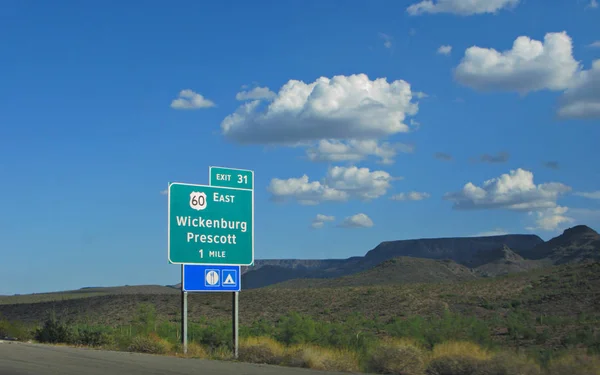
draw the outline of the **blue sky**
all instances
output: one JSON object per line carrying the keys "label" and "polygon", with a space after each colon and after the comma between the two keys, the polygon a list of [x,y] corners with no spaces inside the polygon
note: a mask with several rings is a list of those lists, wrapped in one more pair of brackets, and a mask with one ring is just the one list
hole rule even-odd
{"label": "blue sky", "polygon": [[42,2],[4,1],[0,9],[0,31],[3,35],[0,125],[0,173],[5,181],[0,188],[0,248],[2,252],[0,294],[52,291],[99,285],[170,284],[178,281],[179,267],[167,263],[167,198],[163,193],[169,181],[207,184],[210,164],[255,170],[255,258],[338,258],[361,255],[382,241],[425,237],[468,236],[484,233],[536,233],[546,240],[579,223],[600,230],[600,150],[600,64],[592,65],[600,56],[599,9],[595,1],[529,0],[460,1],[297,1],[143,2],[108,1],[100,3],[68,1]]}

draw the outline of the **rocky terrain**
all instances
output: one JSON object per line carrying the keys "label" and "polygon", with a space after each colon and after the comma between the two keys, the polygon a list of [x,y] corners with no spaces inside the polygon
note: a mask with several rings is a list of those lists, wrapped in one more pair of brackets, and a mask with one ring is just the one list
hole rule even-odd
{"label": "rocky terrain", "polygon": [[[390,241],[383,242],[368,252],[362,257],[353,257],[345,259],[307,260],[288,259],[282,260],[256,260],[254,266],[245,268],[242,279],[242,288],[247,289],[259,288],[295,279],[330,279],[353,275],[372,268],[388,260],[400,257],[405,257],[438,260],[450,260],[471,270],[474,275],[488,277],[536,269],[556,264],[575,263],[587,260],[600,260],[600,235],[592,229],[582,224],[568,229],[562,234],[546,242],[536,235],[505,235],[495,236],[421,239]],[[424,263],[418,265],[422,274],[434,275],[435,263]],[[437,281],[434,276],[430,281]]]}

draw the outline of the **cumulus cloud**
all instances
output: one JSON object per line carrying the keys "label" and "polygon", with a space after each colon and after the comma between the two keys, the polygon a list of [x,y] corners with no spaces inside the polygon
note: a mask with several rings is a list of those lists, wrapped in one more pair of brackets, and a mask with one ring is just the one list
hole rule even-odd
{"label": "cumulus cloud", "polygon": [[572,56],[572,41],[566,32],[546,33],[543,42],[524,36],[519,36],[514,42],[511,50],[499,51],[492,48],[485,48],[474,46],[467,49],[463,58],[454,73],[456,80],[462,84],[483,91],[515,91],[523,94],[534,91],[545,90],[563,90],[569,87],[574,77],[580,69],[580,65]]}
{"label": "cumulus cloud", "polygon": [[215,103],[205,98],[201,95],[189,89],[184,90],[180,91],[178,98],[174,99],[171,104],[171,108],[178,109],[197,109],[213,107],[215,106]]}
{"label": "cumulus cloud", "polygon": [[351,216],[345,218],[339,225],[339,227],[348,228],[368,228],[374,225],[373,221],[367,215],[363,213],[358,213],[358,214]]}
{"label": "cumulus cloud", "polygon": [[571,188],[561,183],[553,182],[535,185],[532,172],[519,168],[499,177],[487,180],[480,187],[470,182],[465,185],[462,190],[445,194],[444,199],[454,202],[453,208],[465,210],[474,209],[502,209],[525,212],[537,215],[538,228],[549,231],[552,223],[557,225],[570,221],[564,214],[569,208],[558,206],[557,201],[560,195],[570,192]]}
{"label": "cumulus cloud", "polygon": [[565,216],[569,207],[557,206],[556,207],[548,208],[531,214],[536,216],[536,226],[525,228],[531,230],[542,230],[551,231],[556,229],[562,224],[571,223],[575,220],[573,218]]}
{"label": "cumulus cloud", "polygon": [[418,111],[418,103],[413,102],[413,94],[410,84],[402,80],[388,82],[386,78],[370,79],[365,73],[347,76],[339,75],[332,78],[322,77],[308,84],[298,80],[289,80],[279,91],[276,97],[267,103],[261,100],[255,100],[245,103],[237,109],[235,113],[228,115],[221,123],[222,135],[234,141],[247,144],[273,144],[294,145],[326,139],[344,140],[357,139],[376,139],[412,130],[405,122],[407,116],[414,116]]}
{"label": "cumulus cloud", "polygon": [[572,40],[565,31],[545,34],[543,42],[521,35],[514,41],[512,49],[500,52],[492,48],[485,48],[474,46],[467,49],[463,58],[454,73],[455,79],[462,84],[481,91],[514,91],[523,94],[540,90],[563,91],[563,94],[559,100],[558,117],[565,119],[600,119],[600,60],[595,60],[589,70],[583,70],[582,65],[574,59]]}
{"label": "cumulus cloud", "polygon": [[344,161],[355,162],[364,160],[371,156],[379,158],[382,164],[392,164],[398,152],[409,153],[414,152],[414,146],[409,144],[384,142],[380,144],[375,140],[353,140],[347,141],[325,140],[321,140],[314,147],[308,148],[306,152],[309,160],[316,162],[340,162]]}
{"label": "cumulus cloud", "polygon": [[542,164],[547,168],[557,170],[560,168],[559,163],[556,161],[547,161]]}
{"label": "cumulus cloud", "polygon": [[256,87],[249,91],[242,91],[236,94],[236,98],[238,101],[257,100],[271,100],[276,97],[276,94],[267,87]]}
{"label": "cumulus cloud", "polygon": [[395,178],[385,171],[371,171],[367,168],[349,167],[342,167],[337,166],[329,168],[325,178],[320,181],[312,181],[305,175],[299,178],[280,179],[273,178],[268,188],[273,200],[277,201],[296,200],[299,204],[313,205],[328,201],[341,202],[356,199],[366,201],[378,198],[386,194]]}
{"label": "cumulus cloud", "polygon": [[430,197],[430,194],[425,192],[421,192],[411,191],[412,192],[404,193],[400,193],[392,196],[391,198],[392,200],[403,201],[418,201],[426,199]]}
{"label": "cumulus cloud", "polygon": [[589,44],[588,47],[593,48],[600,48],[600,40],[598,41],[596,41]]}
{"label": "cumulus cloud", "polygon": [[438,54],[447,55],[449,55],[450,54],[452,50],[452,46],[448,45],[443,45],[439,47],[437,51]]}
{"label": "cumulus cloud", "polygon": [[520,0],[436,0],[424,0],[422,1],[411,5],[407,8],[407,12],[411,15],[419,15],[427,13],[450,13],[465,16],[488,13],[495,13],[502,9],[509,8],[513,8],[519,4]]}
{"label": "cumulus cloud", "polygon": [[434,155],[435,158],[439,160],[448,161],[454,160],[451,154],[440,152],[436,152]]}
{"label": "cumulus cloud", "polygon": [[507,162],[510,156],[507,152],[501,152],[496,155],[485,154],[481,155],[479,159],[481,162],[492,163],[503,163]]}
{"label": "cumulus cloud", "polygon": [[570,87],[564,93],[559,100],[560,106],[558,112],[558,116],[562,118],[591,119],[595,119],[600,118],[600,59],[594,61],[590,70],[582,71],[573,81]]}
{"label": "cumulus cloud", "polygon": [[578,196],[584,197],[590,199],[600,199],[600,190],[596,191],[590,192],[575,192],[574,194]]}
{"label": "cumulus cloud", "polygon": [[477,186],[471,182],[466,183],[462,190],[445,194],[444,199],[454,202],[454,209],[506,209],[524,211],[557,207],[556,201],[560,195],[569,192],[571,188],[561,183],[554,182],[535,185],[532,172],[520,168],[501,175],[502,176],[485,181],[481,187]]}
{"label": "cumulus cloud", "polygon": [[313,220],[311,224],[311,227],[315,229],[320,229],[324,227],[325,222],[331,222],[335,220],[335,217],[322,214],[317,214],[315,218]]}

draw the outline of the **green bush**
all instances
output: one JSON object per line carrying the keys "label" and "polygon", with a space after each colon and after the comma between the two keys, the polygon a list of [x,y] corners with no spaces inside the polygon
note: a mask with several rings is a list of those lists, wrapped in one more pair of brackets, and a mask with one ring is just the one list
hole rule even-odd
{"label": "green bush", "polygon": [[96,329],[87,327],[86,328],[82,328],[77,331],[76,340],[75,338],[76,343],[82,345],[95,347],[104,346],[110,346],[115,344],[114,336],[110,333],[112,332],[107,332],[100,329]]}
{"label": "green bush", "polygon": [[52,316],[45,321],[43,326],[35,331],[35,338],[38,342],[45,343],[74,343],[77,336],[73,329],[66,323],[58,320],[55,316]]}

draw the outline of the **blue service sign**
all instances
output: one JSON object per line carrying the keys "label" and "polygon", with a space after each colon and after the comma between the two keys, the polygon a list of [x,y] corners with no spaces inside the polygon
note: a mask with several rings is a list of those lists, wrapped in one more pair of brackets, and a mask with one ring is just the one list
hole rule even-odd
{"label": "blue service sign", "polygon": [[185,264],[183,270],[183,291],[190,292],[239,292],[241,289],[241,266],[205,265]]}

